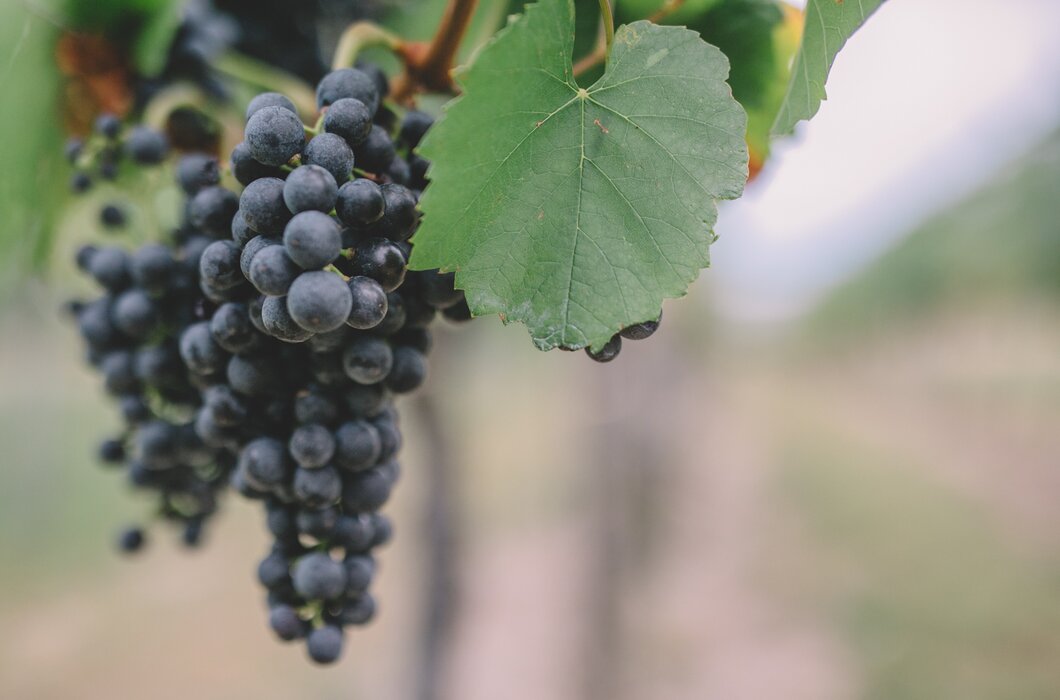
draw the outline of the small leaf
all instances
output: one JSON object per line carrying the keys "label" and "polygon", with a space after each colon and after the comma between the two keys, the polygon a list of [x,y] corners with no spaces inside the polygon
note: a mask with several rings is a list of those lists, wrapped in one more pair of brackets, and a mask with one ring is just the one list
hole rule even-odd
{"label": "small leaf", "polygon": [[474,314],[498,313],[507,321],[525,322],[538,348],[601,346],[622,327],[657,317],[664,299],[681,296],[708,261],[717,200],[739,197],[747,176],[746,118],[725,80],[729,65],[722,53],[688,29],[638,22],[618,28],[606,73],[588,89],[579,88],[572,75],[573,7],[570,0],[545,0],[530,7],[485,47],[461,79],[465,95],[450,104],[445,115],[429,133],[421,149],[434,163],[422,205],[424,216],[411,261],[413,268],[454,270]]}
{"label": "small leaf", "polygon": [[821,100],[826,99],[825,82],[836,56],[849,38],[885,0],[809,0],[805,12],[805,25],[801,45],[792,69],[792,77],[785,98],[772,129],[774,135],[790,134],[798,121],[811,119],[819,109]]}

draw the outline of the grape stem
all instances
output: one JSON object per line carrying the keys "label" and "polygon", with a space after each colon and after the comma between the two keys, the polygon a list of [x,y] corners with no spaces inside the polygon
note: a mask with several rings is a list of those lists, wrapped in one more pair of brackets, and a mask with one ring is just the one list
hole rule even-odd
{"label": "grape stem", "polygon": [[[614,35],[613,17],[608,0],[600,0],[601,12],[601,20],[600,35],[596,45],[591,52],[582,57],[573,65],[573,74],[575,78],[608,59]],[[649,22],[658,23],[683,6],[685,0],[667,0],[657,10],[646,18]]]}
{"label": "grape stem", "polygon": [[452,75],[453,62],[479,0],[449,0],[437,31],[430,42],[412,42],[405,44],[400,54],[405,66],[405,71],[394,83],[390,96],[398,103],[407,104],[416,92],[425,91],[441,93],[456,93],[456,88]]}
{"label": "grape stem", "polygon": [[610,54],[615,32],[613,15],[610,0],[599,0],[601,15],[601,22],[603,26],[605,35],[605,47],[604,60],[606,61]]}
{"label": "grape stem", "polygon": [[284,94],[292,100],[304,122],[316,117],[316,99],[313,90],[298,77],[264,63],[235,52],[226,52],[212,62],[215,69],[241,82]]}
{"label": "grape stem", "polygon": [[406,42],[399,37],[373,22],[361,21],[352,24],[345,30],[341,36],[333,56],[333,70],[352,66],[363,49],[370,47],[384,47],[401,57]]}

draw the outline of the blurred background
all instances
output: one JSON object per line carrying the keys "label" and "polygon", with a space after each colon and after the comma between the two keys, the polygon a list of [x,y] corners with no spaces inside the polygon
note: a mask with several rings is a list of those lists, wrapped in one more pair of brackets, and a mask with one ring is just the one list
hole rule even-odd
{"label": "blurred background", "polygon": [[[349,634],[344,662],[323,670],[269,635],[254,569],[267,545],[258,506],[231,494],[205,548],[191,553],[160,527],[143,556],[123,560],[111,545],[116,530],[148,507],[92,459],[96,440],[119,424],[97,380],[80,361],[80,339],[56,309],[78,286],[64,258],[92,231],[76,208],[62,219],[54,261],[39,276],[7,275],[0,310],[0,698],[363,698],[750,700],[1034,700],[1060,697],[1060,160],[1060,6],[1049,0],[968,3],[957,0],[891,0],[840,53],[819,115],[776,150],[743,199],[723,206],[713,264],[685,299],[667,302],[662,330],[644,343],[629,343],[615,364],[597,366],[583,356],[536,352],[523,331],[489,318],[440,332],[427,390],[404,403],[404,477],[388,512],[397,524],[375,588],[382,612],[372,627]],[[6,112],[40,97],[23,61],[55,51],[47,21],[22,0],[1,0],[0,76]],[[59,148],[63,137],[57,133],[16,153],[20,171],[40,178],[31,148]],[[3,234],[32,242],[33,230],[7,215]],[[18,187],[5,172],[4,196]]]}

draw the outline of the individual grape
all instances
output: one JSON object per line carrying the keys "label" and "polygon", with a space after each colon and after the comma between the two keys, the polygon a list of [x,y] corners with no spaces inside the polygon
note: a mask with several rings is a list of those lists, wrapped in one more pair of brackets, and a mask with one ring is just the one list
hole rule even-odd
{"label": "individual grape", "polygon": [[382,385],[356,385],[345,392],[344,399],[347,409],[352,416],[359,418],[373,416],[379,413],[385,406],[390,396]]}
{"label": "individual grape", "polygon": [[406,260],[400,248],[393,242],[383,238],[367,238],[356,245],[353,263],[353,274],[368,277],[379,283],[384,291],[389,292],[398,288],[404,280],[406,268]]}
{"label": "individual grape", "polygon": [[143,530],[139,528],[133,527],[125,530],[120,534],[118,544],[121,551],[128,553],[134,553],[142,549],[146,539]]}
{"label": "individual grape", "polygon": [[250,239],[243,248],[240,259],[240,267],[243,274],[249,281],[250,278],[250,265],[257,252],[271,245],[277,245],[281,242],[276,239],[265,236],[258,235]]}
{"label": "individual grape", "polygon": [[248,120],[245,131],[246,142],[254,159],[266,165],[279,166],[285,165],[291,158],[302,152],[305,145],[305,130],[300,118],[286,108],[277,106],[266,106],[255,112]]}
{"label": "individual grape", "polygon": [[72,138],[68,140],[64,146],[64,157],[68,163],[72,165],[76,164],[84,151],[84,142],[80,139],[76,138]]}
{"label": "individual grape", "polygon": [[350,335],[350,329],[343,327],[342,327],[323,333],[316,334],[309,342],[309,346],[313,352],[323,354],[337,351],[344,347]]}
{"label": "individual grape", "polygon": [[300,424],[318,423],[324,425],[330,425],[337,421],[339,416],[339,408],[336,402],[326,395],[318,391],[306,390],[301,392],[296,396],[294,409],[296,421]]}
{"label": "individual grape", "polygon": [[230,234],[232,220],[239,207],[239,197],[234,193],[220,186],[210,186],[200,190],[189,202],[188,213],[192,224],[217,239],[227,238]]}
{"label": "individual grape", "polygon": [[380,284],[373,279],[363,276],[356,276],[349,279],[348,285],[351,295],[351,306],[349,314],[345,322],[350,327],[361,330],[371,329],[379,325],[386,315],[388,308],[388,300],[387,295]]}
{"label": "individual grape", "polygon": [[258,487],[262,489],[269,489],[285,483],[289,480],[294,469],[291,463],[284,445],[279,441],[272,438],[262,437],[247,443],[240,452],[238,466],[239,470]]}
{"label": "individual grape", "polygon": [[375,511],[386,503],[389,499],[393,484],[387,474],[378,467],[348,475],[343,481],[341,498],[343,507],[347,512],[360,513]]}
{"label": "individual grape", "polygon": [[241,249],[245,247],[248,242],[260,234],[250,227],[245,218],[242,210],[240,210],[234,215],[231,227],[232,239]]}
{"label": "individual grape", "polygon": [[349,226],[357,227],[366,226],[378,220],[383,216],[384,206],[384,199],[382,190],[377,184],[365,178],[360,178],[346,183],[339,188],[335,206],[336,212],[341,221]]}
{"label": "individual grape", "polygon": [[392,418],[374,417],[371,422],[376,428],[379,433],[380,437],[381,450],[379,459],[382,461],[388,460],[392,457],[399,451],[402,444],[402,436]]}
{"label": "individual grape", "polygon": [[342,480],[337,471],[331,467],[326,466],[312,469],[300,468],[295,472],[293,487],[295,497],[299,503],[306,507],[315,509],[336,503],[341,495],[342,485]]}
{"label": "individual grape", "polygon": [[294,609],[288,605],[278,605],[271,608],[269,616],[269,625],[279,638],[284,641],[291,641],[303,637],[306,633],[306,625]]}
{"label": "individual grape", "polygon": [[347,594],[359,594],[367,590],[375,573],[375,563],[372,557],[362,554],[353,554],[346,557],[343,562],[346,570],[347,578]]}
{"label": "individual grape", "polygon": [[136,250],[131,256],[129,263],[129,270],[134,283],[149,293],[155,295],[163,293],[168,285],[171,274],[174,268],[174,260],[169,248],[163,245],[149,243]]}
{"label": "individual grape", "polygon": [[90,264],[92,258],[98,250],[96,246],[90,244],[79,247],[75,255],[75,261],[79,269],[86,272],[90,272]]}
{"label": "individual grape", "polygon": [[123,418],[128,425],[134,425],[149,419],[152,415],[150,410],[142,397],[134,394],[130,394],[121,397],[119,401],[119,407]]}
{"label": "individual grape", "polygon": [[377,606],[375,599],[370,594],[364,593],[354,598],[346,600],[338,620],[341,624],[356,625],[362,625],[366,624],[372,620],[376,614]]}
{"label": "individual grape", "polygon": [[658,328],[661,322],[662,317],[661,312],[659,318],[653,321],[648,321],[632,325],[623,329],[619,334],[624,338],[630,340],[642,340],[651,336]]}
{"label": "individual grape", "polygon": [[275,92],[267,92],[256,95],[249,103],[246,110],[245,119],[249,121],[254,114],[266,107],[279,107],[287,110],[296,115],[297,115],[297,109],[293,102],[286,96]]}
{"label": "individual grape", "polygon": [[244,186],[248,185],[255,180],[264,177],[284,177],[284,172],[280,168],[263,164],[254,159],[249,146],[245,142],[241,142],[232,151],[230,162],[233,176]]}
{"label": "individual grape", "polygon": [[354,67],[368,75],[373,81],[376,87],[377,93],[381,98],[385,98],[390,92],[390,88],[388,79],[384,71],[378,66],[374,64],[358,60]]}
{"label": "individual grape", "polygon": [[122,441],[117,439],[108,439],[101,442],[98,449],[98,456],[101,461],[108,464],[119,464],[124,461],[126,457],[126,453],[124,445]]}
{"label": "individual grape", "polygon": [[125,211],[115,204],[107,204],[100,210],[100,220],[104,227],[109,228],[119,228],[125,226],[127,219]]}
{"label": "individual grape", "polygon": [[219,306],[210,319],[210,331],[215,342],[226,351],[233,353],[241,353],[248,352],[261,344],[261,337],[252,324],[247,306],[243,303],[229,302]]}
{"label": "individual grape", "polygon": [[344,139],[336,134],[322,133],[312,138],[305,147],[302,160],[302,164],[318,165],[331,173],[339,185],[346,182],[350,178],[355,162],[354,152]]}
{"label": "individual grape", "polygon": [[365,336],[356,339],[348,346],[343,354],[343,366],[346,373],[351,379],[360,384],[369,385],[383,381],[392,368],[393,356],[390,347],[384,340],[374,337]]}
{"label": "individual grape", "polygon": [[381,189],[385,201],[384,214],[372,227],[371,232],[375,235],[398,241],[404,241],[411,237],[414,232],[419,217],[416,207],[416,198],[408,188],[397,184],[384,184]]}
{"label": "individual grape", "polygon": [[586,348],[586,354],[596,362],[605,363],[613,361],[618,355],[621,349],[622,344],[622,340],[621,336],[616,334],[602,348],[594,352],[591,348]]}
{"label": "individual grape", "polygon": [[231,240],[218,240],[210,244],[202,253],[199,264],[200,276],[204,283],[211,285],[215,289],[230,289],[244,281],[240,268],[241,248]]}
{"label": "individual grape", "polygon": [[229,384],[236,391],[247,396],[259,397],[276,393],[283,387],[279,374],[279,368],[270,363],[266,358],[235,355],[231,357],[226,368],[226,377]]}
{"label": "individual grape", "polygon": [[372,126],[372,113],[363,101],[355,98],[343,98],[335,101],[328,109],[324,117],[323,127],[326,132],[335,134],[345,139],[350,146],[354,147],[363,142],[368,136]]}
{"label": "individual grape", "polygon": [[227,385],[219,384],[208,387],[204,392],[203,397],[204,405],[211,413],[215,422],[224,427],[230,427],[240,425],[248,419],[249,409],[245,402]]}
{"label": "individual grape", "polygon": [[384,173],[389,180],[391,184],[406,186],[410,184],[411,178],[411,169],[407,161],[400,156],[396,156],[391,161]]}
{"label": "individual grape", "polygon": [[377,460],[381,452],[381,442],[378,430],[370,422],[360,420],[345,423],[337,429],[334,435],[335,442],[334,461],[338,467],[351,471],[357,471],[371,467]]}
{"label": "individual grape", "polygon": [[299,343],[306,341],[313,335],[312,331],[306,330],[296,323],[289,313],[287,307],[287,297],[268,297],[264,302],[262,308],[262,318],[266,331],[273,337],[286,342]]}
{"label": "individual grape", "polygon": [[287,223],[293,216],[284,201],[285,181],[274,177],[264,177],[255,180],[246,186],[239,198],[239,210],[250,227],[261,234],[276,236],[282,234]]}
{"label": "individual grape", "polygon": [[315,270],[322,268],[332,262],[341,252],[341,228],[329,215],[315,211],[306,211],[295,215],[287,225],[283,235],[284,246],[291,260],[304,269]]}
{"label": "individual grape", "polygon": [[396,155],[395,147],[387,131],[378,125],[373,125],[367,138],[354,149],[354,158],[360,168],[373,173],[380,173],[385,172]]}
{"label": "individual grape", "polygon": [[103,113],[98,116],[95,121],[93,127],[95,132],[109,139],[115,139],[119,136],[121,129],[121,121],[116,115],[109,113]]}
{"label": "individual grape", "polygon": [[335,542],[351,552],[359,552],[368,549],[374,534],[371,519],[362,513],[355,515],[344,515],[338,518],[331,531],[331,535]]}
{"label": "individual grape", "polygon": [[103,357],[99,369],[104,379],[104,385],[108,392],[114,395],[124,394],[137,390],[139,386],[139,381],[136,375],[133,355],[126,351],[113,351]]}
{"label": "individual grape", "polygon": [[407,314],[405,306],[404,298],[398,291],[387,293],[387,312],[383,319],[376,327],[372,329],[374,333],[383,336],[389,336],[395,333],[404,326],[407,320]]}
{"label": "individual grape", "polygon": [[287,309],[292,319],[301,327],[314,333],[332,331],[342,326],[347,320],[350,314],[352,303],[352,293],[346,282],[336,274],[324,271],[303,273],[292,283],[287,296]]}
{"label": "individual grape", "polygon": [[259,563],[258,572],[258,578],[262,585],[271,591],[290,585],[292,579],[286,556],[280,551],[274,550]]}
{"label": "individual grape", "polygon": [[129,134],[125,143],[125,149],[128,155],[138,164],[147,165],[160,163],[166,156],[168,149],[168,145],[164,136],[160,133],[148,127],[142,126],[135,126]]}
{"label": "individual grape", "polygon": [[124,291],[117,299],[112,312],[114,324],[126,335],[136,338],[145,338],[154,328],[158,318],[158,312],[154,303],[143,290],[135,288]]}
{"label": "individual grape", "polygon": [[[76,194],[81,194],[88,191],[91,187],[93,183],[91,178],[87,173],[78,171],[71,176],[69,183],[69,189]],[[351,162],[352,160],[352,153],[351,155]]]}
{"label": "individual grape", "polygon": [[266,246],[256,253],[251,260],[248,271],[248,278],[257,290],[263,294],[273,297],[285,295],[291,284],[301,271],[289,255],[285,246]]}
{"label": "individual grape", "polygon": [[459,323],[469,321],[473,316],[467,302],[466,297],[457,303],[442,310],[442,313],[448,320]]}
{"label": "individual grape", "polygon": [[364,104],[370,113],[375,113],[379,106],[380,96],[374,80],[367,73],[355,68],[343,68],[331,72],[322,78],[318,84],[316,94],[318,108],[323,109],[344,98],[355,98]]}
{"label": "individual grape", "polygon": [[188,196],[192,196],[202,189],[219,184],[221,179],[220,169],[216,158],[203,154],[194,153],[182,157],[178,162],[176,171],[178,182],[183,190]]}
{"label": "individual grape", "polygon": [[303,534],[320,539],[328,538],[332,536],[335,529],[340,520],[338,510],[332,506],[319,509],[300,509],[295,517],[298,531]]}
{"label": "individual grape", "polygon": [[309,631],[307,638],[307,649],[309,657],[315,662],[321,664],[329,664],[334,662],[341,656],[343,644],[343,636],[342,631],[339,627],[332,625],[325,625]]}
{"label": "individual grape", "polygon": [[455,289],[455,272],[442,273],[437,270],[422,271],[418,276],[418,289],[421,298],[431,306],[437,309],[443,309],[459,303],[464,298],[463,291]]}
{"label": "individual grape", "polygon": [[291,436],[288,446],[289,453],[300,466],[307,469],[313,469],[322,467],[330,461],[335,453],[336,445],[334,436],[325,426],[316,424],[302,425],[295,429]]}
{"label": "individual grape", "polygon": [[405,115],[401,123],[399,135],[399,140],[403,145],[411,150],[417,147],[429,128],[432,126],[434,120],[429,114],[415,110],[409,110]]}
{"label": "individual grape", "polygon": [[225,367],[228,355],[213,339],[210,329],[210,324],[204,321],[189,326],[180,337],[179,345],[181,358],[191,371],[201,375],[210,375]]}
{"label": "individual grape", "polygon": [[422,328],[408,327],[408,326],[392,337],[393,342],[406,346],[414,348],[425,355],[428,354],[432,346],[432,336],[429,330]]}
{"label": "individual grape", "polygon": [[112,292],[120,292],[131,284],[130,261],[128,254],[122,249],[115,247],[105,247],[97,250],[88,262],[88,271],[101,286]]}
{"label": "individual grape", "polygon": [[413,348],[405,346],[399,346],[393,350],[393,364],[391,370],[386,379],[386,386],[395,393],[408,393],[418,388],[426,380],[427,369],[426,360],[420,352]]}
{"label": "individual grape", "polygon": [[334,176],[321,166],[311,164],[301,166],[292,171],[283,185],[282,197],[288,210],[296,214],[300,212],[313,210],[325,213],[330,212],[335,206],[338,188]]}
{"label": "individual grape", "polygon": [[198,548],[201,544],[204,527],[204,520],[200,517],[196,517],[187,522],[182,533],[182,542],[186,547],[193,548]]}
{"label": "individual grape", "polygon": [[346,586],[346,574],[344,566],[339,562],[334,561],[326,552],[313,552],[299,559],[293,569],[293,581],[295,589],[302,597],[308,600],[330,600],[338,598],[343,594]]}

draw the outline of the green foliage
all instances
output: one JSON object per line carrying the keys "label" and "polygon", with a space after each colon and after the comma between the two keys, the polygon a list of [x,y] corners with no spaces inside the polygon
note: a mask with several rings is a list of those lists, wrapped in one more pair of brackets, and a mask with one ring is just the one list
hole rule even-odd
{"label": "green foliage", "polygon": [[152,17],[161,12],[165,11],[174,4],[174,0],[67,0],[64,12],[72,26],[81,29],[109,32],[117,31],[127,26],[132,22],[139,23],[144,17]]}
{"label": "green foliage", "polygon": [[147,17],[133,44],[132,51],[133,60],[139,72],[147,76],[157,75],[163,70],[172,41],[181,23],[181,0],[169,0],[161,4]]}
{"label": "green foliage", "polygon": [[731,67],[729,80],[734,96],[748,113],[748,129],[747,138],[751,153],[752,170],[761,166],[769,152],[770,130],[782,103],[790,75],[790,65],[793,49],[788,39],[790,24],[798,22],[798,12],[790,8],[784,9],[776,0],[722,0],[709,11],[689,23],[689,28],[699,32],[705,41],[718,47],[728,57]]}
{"label": "green foliage", "polygon": [[606,72],[589,90],[580,89],[572,77],[573,5],[569,0],[546,0],[532,6],[486,46],[462,79],[465,96],[453,102],[420,149],[433,162],[432,183],[421,203],[425,215],[411,263],[412,267],[453,269],[475,315],[498,313],[507,321],[525,322],[538,348],[601,346],[622,327],[656,317],[664,299],[680,296],[708,262],[717,200],[739,197],[748,173],[744,115],[726,83],[728,60],[690,30],[639,22],[619,28]]}
{"label": "green foliage", "polygon": [[813,331],[855,334],[863,332],[867,324],[891,323],[925,316],[945,306],[971,306],[989,299],[1012,297],[1025,300],[1029,295],[1060,302],[1060,239],[1056,218],[1056,192],[1060,190],[1060,133],[1056,133],[989,186],[919,227],[906,240],[871,265],[866,271],[831,294],[810,320]]}
{"label": "green foliage", "polygon": [[0,178],[0,262],[0,281],[6,282],[15,275],[24,274],[31,263],[40,262],[47,252],[54,218],[64,197],[67,171],[62,160],[62,133],[57,124],[60,79],[54,65],[53,53],[57,32],[54,26],[19,3],[0,4],[0,89],[6,97],[0,110],[0,131],[5,155],[11,165],[7,173]]}
{"label": "green foliage", "polygon": [[[668,0],[623,0],[619,2],[612,0],[612,5],[616,14],[616,20],[622,22],[630,22],[640,19],[647,18],[664,7]],[[666,22],[670,24],[682,25],[693,21],[724,0],[684,0],[678,7],[666,14]]]}
{"label": "green foliage", "polygon": [[849,38],[881,4],[884,0],[809,0],[806,9],[803,39],[793,67],[787,93],[773,126],[772,133],[777,135],[790,133],[798,121],[811,119],[819,108],[821,100],[826,99],[825,85],[827,77],[836,56]]}

